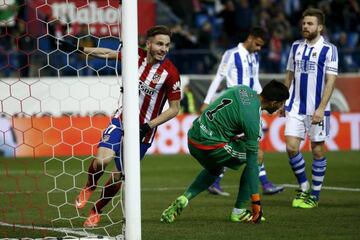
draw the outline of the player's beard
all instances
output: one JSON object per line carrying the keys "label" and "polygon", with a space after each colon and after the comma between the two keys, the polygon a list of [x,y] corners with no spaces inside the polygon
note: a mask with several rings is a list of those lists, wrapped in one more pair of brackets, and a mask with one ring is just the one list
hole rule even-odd
{"label": "player's beard", "polygon": [[305,39],[309,41],[313,40],[314,39],[318,36],[318,32],[303,31],[302,34]]}

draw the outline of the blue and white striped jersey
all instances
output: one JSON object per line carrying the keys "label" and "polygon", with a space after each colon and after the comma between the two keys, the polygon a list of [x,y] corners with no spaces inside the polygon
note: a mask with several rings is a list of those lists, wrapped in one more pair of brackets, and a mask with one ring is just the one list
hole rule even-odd
{"label": "blue and white striped jersey", "polygon": [[[315,44],[311,46],[304,40],[295,41],[292,46],[290,52],[287,65],[287,70],[294,73],[294,77],[290,89],[290,97],[287,101],[285,107],[286,111],[288,111],[290,115],[312,115],[318,107],[322,98],[325,85],[325,78],[326,74],[338,75],[338,55],[336,46],[328,42],[321,36]],[[330,103],[328,103],[325,110],[325,114],[326,116],[330,115]]]}
{"label": "blue and white striped jersey", "polygon": [[257,53],[250,53],[244,48],[242,43],[239,43],[237,47],[228,50],[223,54],[221,62],[218,68],[217,73],[209,88],[207,95],[203,103],[209,104],[212,100],[222,80],[226,78],[227,87],[230,87],[238,85],[245,85],[251,88],[260,94],[262,90],[262,88],[259,82],[259,57]]}

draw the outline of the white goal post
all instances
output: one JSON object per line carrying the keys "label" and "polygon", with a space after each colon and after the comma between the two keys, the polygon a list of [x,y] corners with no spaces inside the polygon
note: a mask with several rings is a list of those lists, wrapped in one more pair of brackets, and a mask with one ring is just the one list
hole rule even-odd
{"label": "white goal post", "polygon": [[122,7],[122,38],[123,42],[122,55],[122,74],[124,91],[123,98],[123,106],[124,142],[123,146],[124,152],[124,166],[126,183],[125,186],[125,217],[126,221],[125,234],[125,238],[129,240],[141,240],[141,213],[140,190],[140,168],[139,137],[139,121],[138,74],[138,38],[137,5],[137,1],[129,0],[124,0]]}

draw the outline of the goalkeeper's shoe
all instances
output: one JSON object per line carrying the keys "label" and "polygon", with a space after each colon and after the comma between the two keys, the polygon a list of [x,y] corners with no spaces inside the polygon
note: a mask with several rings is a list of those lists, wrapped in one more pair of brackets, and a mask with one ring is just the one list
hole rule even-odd
{"label": "goalkeeper's shoe", "polygon": [[309,192],[305,191],[303,191],[300,189],[296,190],[297,192],[296,196],[293,200],[292,203],[292,207],[297,208],[304,203],[304,201],[308,199],[310,196]]}
{"label": "goalkeeper's shoe", "polygon": [[183,196],[178,197],[168,208],[164,210],[161,216],[160,221],[164,223],[172,223],[175,219],[176,217],[180,215],[183,209],[187,206],[189,201],[188,200],[185,196],[181,195]]}
{"label": "goalkeeper's shoe", "polygon": [[239,213],[234,213],[234,210],[231,214],[230,217],[230,221],[235,222],[250,222],[252,218],[252,212],[250,210],[242,209],[245,210]]}
{"label": "goalkeeper's shoe", "polygon": [[89,215],[89,216],[86,220],[83,225],[86,228],[92,228],[97,226],[100,221],[101,218],[99,213],[98,213],[93,209],[91,209]]}
{"label": "goalkeeper's shoe", "polygon": [[95,191],[93,191],[89,188],[83,188],[79,194],[76,198],[75,203],[76,208],[81,209],[85,206],[87,202],[93,193]]}
{"label": "goalkeeper's shoe", "polygon": [[318,206],[318,201],[316,197],[314,196],[309,196],[307,199],[300,203],[299,208],[308,209],[310,209]]}
{"label": "goalkeeper's shoe", "polygon": [[[245,210],[244,208],[244,211],[240,213],[236,213],[232,212],[230,216],[230,221],[235,222],[251,222],[253,217],[252,214],[253,213],[249,210]],[[261,216],[261,220],[262,222],[265,221],[265,217]]]}

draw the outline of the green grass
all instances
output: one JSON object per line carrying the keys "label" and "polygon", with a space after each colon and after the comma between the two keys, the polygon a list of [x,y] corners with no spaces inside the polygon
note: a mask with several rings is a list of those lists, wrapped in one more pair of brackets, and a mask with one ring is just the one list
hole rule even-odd
{"label": "green grass", "polygon": [[[179,218],[172,224],[162,224],[159,220],[161,212],[179,195],[183,192],[200,170],[200,166],[189,155],[157,155],[147,156],[141,164],[142,200],[142,239],[146,240],[211,239],[353,239],[359,239],[360,213],[360,179],[359,175],[360,163],[360,152],[327,152],[328,164],[324,187],[341,187],[355,189],[351,191],[323,189],[319,207],[311,210],[293,209],[290,205],[295,192],[293,187],[287,187],[283,193],[272,196],[263,196],[262,201],[266,222],[259,225],[233,223],[227,220],[234,203],[241,171],[228,170],[222,183],[226,191],[231,193],[230,197],[213,196],[205,192],[194,199]],[[81,232],[81,226],[92,204],[77,213],[72,204],[77,193],[86,179],[86,173],[75,175],[82,169],[87,169],[90,159],[64,159],[52,160],[46,166],[46,171],[54,177],[44,176],[44,159],[0,159],[0,222],[11,223],[11,227],[0,225],[0,238],[28,237],[39,238],[46,236],[64,236],[65,234],[48,230],[37,230],[37,226],[46,227],[66,227]],[[290,170],[285,153],[266,154],[266,165],[269,178],[276,183],[296,184],[295,178]],[[117,235],[121,228],[121,223],[111,227],[110,221],[120,221],[122,217],[119,207],[109,214],[110,218],[103,217],[101,224],[108,227],[91,232],[103,235]],[[95,202],[100,190],[91,198],[91,202]],[[21,228],[14,224],[28,225],[30,229]],[[107,206],[104,212],[111,210],[112,206]],[[310,154],[305,154],[306,159],[310,160]],[[310,162],[309,160],[306,167],[310,170]],[[49,207],[47,197],[53,205]],[[99,184],[104,184],[105,178]],[[55,189],[54,178],[57,184]]]}

